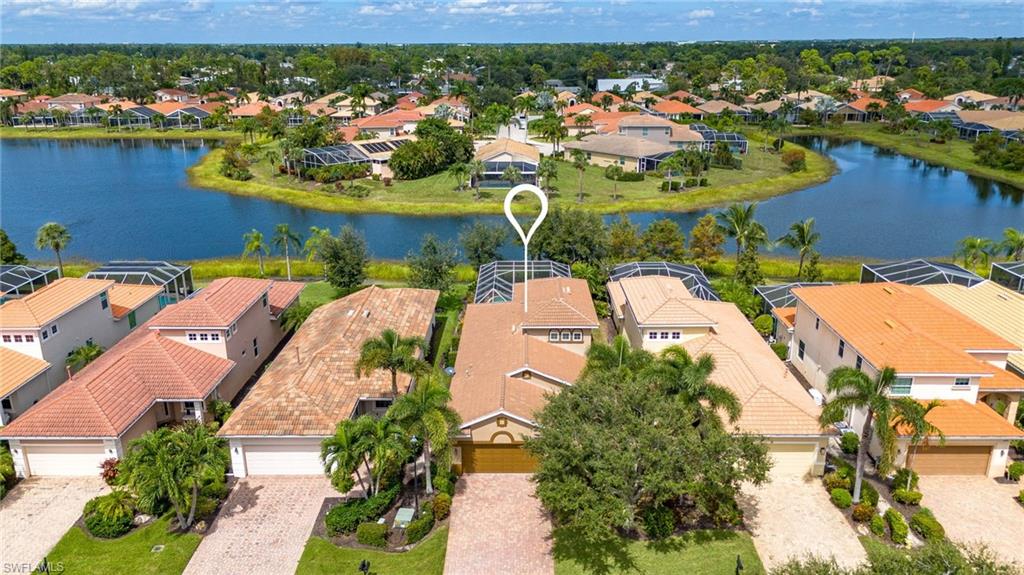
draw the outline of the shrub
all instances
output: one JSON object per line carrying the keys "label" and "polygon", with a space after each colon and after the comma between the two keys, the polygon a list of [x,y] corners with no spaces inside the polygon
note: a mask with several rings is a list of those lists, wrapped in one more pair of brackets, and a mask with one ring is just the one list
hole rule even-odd
{"label": "shrub", "polygon": [[876,537],[884,538],[886,534],[886,523],[882,516],[877,513],[871,517],[870,524],[870,530]]}
{"label": "shrub", "polygon": [[852,504],[852,495],[846,489],[836,488],[831,491],[831,500],[835,506],[841,509],[849,508]]}
{"label": "shrub", "polygon": [[1014,481],[1019,481],[1024,474],[1024,462],[1017,461],[1011,464],[1008,469],[1008,477]]}
{"label": "shrub", "polygon": [[374,522],[365,522],[358,525],[356,532],[356,538],[359,543],[376,547],[382,547],[386,546],[388,530],[386,525]]}
{"label": "shrub", "polygon": [[771,316],[767,314],[763,314],[754,319],[753,325],[756,331],[763,336],[767,336],[771,333],[773,326],[773,320]]}
{"label": "shrub", "polygon": [[675,529],[675,515],[672,509],[662,506],[647,508],[642,513],[642,519],[645,533],[652,539],[663,539],[671,535]]}
{"label": "shrub", "polygon": [[861,487],[861,502],[866,503],[872,506],[878,506],[879,496],[878,491],[868,482],[864,481]]}
{"label": "shrub", "polygon": [[855,477],[856,471],[854,466],[842,459],[837,459],[832,460],[837,470],[835,472],[842,477],[852,479]]}
{"label": "shrub", "polygon": [[100,475],[106,484],[110,486],[114,485],[118,475],[118,466],[119,460],[116,458],[108,458],[103,461],[100,466],[101,470]]}
{"label": "shrub", "polygon": [[859,446],[860,438],[858,434],[853,432],[845,432],[840,439],[841,448],[844,454],[853,454],[857,453]]}
{"label": "shrub", "polygon": [[910,526],[916,533],[926,540],[942,540],[945,536],[945,532],[943,527],[935,518],[931,511],[925,508],[921,509],[911,517]]}
{"label": "shrub", "polygon": [[452,501],[452,497],[446,493],[440,491],[434,498],[432,502],[432,512],[437,520],[443,520],[450,512]]}
{"label": "shrub", "polygon": [[779,358],[780,360],[787,361],[789,353],[789,348],[787,344],[780,342],[776,342],[778,343],[771,344],[771,348]]}
{"label": "shrub", "polygon": [[[436,491],[440,493],[443,493],[449,496],[449,500],[454,494],[454,482],[448,477],[443,474],[433,479],[433,486]],[[457,343],[453,341],[452,349],[456,349]],[[450,362],[450,366],[454,364],[454,362]]]}
{"label": "shrub", "polygon": [[200,496],[197,503],[196,510],[196,517],[207,517],[213,514],[216,510],[220,502],[219,499],[204,496]]}
{"label": "shrub", "polygon": [[823,481],[826,488],[830,492],[835,489],[844,489],[848,490],[851,488],[852,482],[848,477],[843,477],[838,474],[838,472],[832,472],[827,474],[823,477]]}
{"label": "shrub", "polygon": [[128,491],[116,490],[108,494],[93,498],[86,503],[83,509],[84,521],[87,529],[93,536],[103,538],[114,538],[125,534],[131,529],[134,516],[134,499]]}
{"label": "shrub", "polygon": [[691,177],[685,179],[685,187],[697,187],[698,183],[698,179]]}
{"label": "shrub", "polygon": [[1024,504],[1024,490],[1021,490],[1017,497],[1018,501],[1022,504]]}
{"label": "shrub", "polygon": [[872,517],[877,516],[876,507],[873,506],[865,502],[863,502],[853,506],[852,515],[854,521],[863,523],[871,520]]}
{"label": "shrub", "polygon": [[790,172],[798,172],[806,169],[806,156],[803,150],[795,149],[790,149],[783,152],[781,158],[782,161]]}
{"label": "shrub", "polygon": [[709,186],[709,182],[707,178],[700,178],[699,181],[699,186],[701,187],[705,187]]}
{"label": "shrub", "polygon": [[627,182],[637,182],[645,180],[645,174],[641,172],[624,171],[622,175],[618,178],[618,181]]}
{"label": "shrub", "polygon": [[895,473],[893,481],[893,489],[907,489],[907,485],[908,475],[910,475],[910,484],[909,489],[914,490],[918,485],[919,475],[911,469],[904,468],[900,468]]}
{"label": "shrub", "polygon": [[325,526],[328,534],[332,536],[342,533],[350,533],[356,530],[360,524],[368,520],[379,518],[389,507],[398,493],[400,485],[396,484],[388,490],[382,491],[368,499],[359,499],[350,501],[337,505],[328,512],[325,518]]}
{"label": "shrub", "polygon": [[127,533],[132,528],[132,517],[106,518],[98,513],[94,513],[85,517],[85,525],[90,534],[96,537],[107,539],[119,537]]}
{"label": "shrub", "polygon": [[906,545],[909,529],[904,518],[899,512],[890,507],[885,513],[885,519],[889,527],[892,542],[902,545]]}
{"label": "shrub", "polygon": [[898,502],[907,505],[915,506],[919,505],[922,499],[923,495],[921,492],[915,491],[910,491],[903,489],[898,489],[893,492],[893,498]]}
{"label": "shrub", "polygon": [[421,540],[429,533],[433,526],[435,519],[433,513],[428,510],[415,520],[409,523],[406,528],[406,542],[410,544],[415,543]]}
{"label": "shrub", "polygon": [[671,183],[671,191],[678,191],[681,186],[681,182],[673,180],[670,184],[670,182],[666,180],[661,183],[660,188],[662,192],[667,192],[670,188]]}

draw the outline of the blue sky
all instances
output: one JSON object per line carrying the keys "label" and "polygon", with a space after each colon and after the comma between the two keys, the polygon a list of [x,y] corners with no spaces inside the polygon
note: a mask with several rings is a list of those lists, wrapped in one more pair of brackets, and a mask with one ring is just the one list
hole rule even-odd
{"label": "blue sky", "polygon": [[980,37],[1024,37],[1024,0],[659,0],[87,0],[0,0],[0,43],[138,42],[143,43],[297,43],[576,42],[829,39],[839,38]]}

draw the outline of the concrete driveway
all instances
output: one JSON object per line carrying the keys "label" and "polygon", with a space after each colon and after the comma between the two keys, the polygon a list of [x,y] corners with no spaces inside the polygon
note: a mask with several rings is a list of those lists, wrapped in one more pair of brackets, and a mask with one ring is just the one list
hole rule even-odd
{"label": "concrete driveway", "polygon": [[29,573],[36,566],[73,525],[81,515],[84,504],[89,500],[110,490],[98,476],[95,477],[33,477],[20,482],[0,503],[0,573]]}
{"label": "concrete driveway", "polygon": [[745,522],[751,532],[755,546],[766,568],[770,570],[792,557],[817,556],[833,556],[840,565],[852,567],[866,560],[866,554],[854,531],[838,509],[833,506],[819,479],[805,481],[801,479],[776,477],[769,483],[760,487],[745,485],[740,501],[745,515]]}
{"label": "concrete driveway", "polygon": [[272,574],[294,573],[325,498],[340,496],[323,476],[310,476],[296,477],[277,476],[241,479],[233,486],[227,500],[193,556],[184,573],[193,575]]}
{"label": "concrete driveway", "polygon": [[950,539],[969,544],[983,543],[1007,560],[1014,561],[1024,567],[1024,508],[1013,499],[1024,486],[1002,484],[981,476],[922,476],[919,481],[919,489],[924,495],[922,505],[932,510]]}
{"label": "concrete driveway", "polygon": [[451,514],[444,575],[477,575],[491,573],[515,573],[519,575],[551,575],[554,571],[550,537],[551,527],[549,518],[534,494],[534,485],[527,474],[466,474],[458,483]]}

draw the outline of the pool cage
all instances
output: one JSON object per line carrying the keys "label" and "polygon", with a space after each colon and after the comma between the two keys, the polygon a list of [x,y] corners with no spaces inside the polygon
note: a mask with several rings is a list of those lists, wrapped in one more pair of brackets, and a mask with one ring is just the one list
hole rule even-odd
{"label": "pool cage", "polygon": [[993,263],[991,269],[989,279],[994,282],[1020,293],[1024,294],[1024,261],[1019,262],[1003,262]]}
{"label": "pool cage", "polygon": [[58,279],[59,273],[57,268],[40,268],[24,265],[0,265],[0,301],[10,298],[27,295],[41,288]]}
{"label": "pool cage", "polygon": [[711,301],[721,301],[713,289],[709,281],[700,268],[694,265],[659,261],[661,262],[634,262],[617,265],[613,269],[610,276],[610,281],[617,281],[625,278],[658,275],[677,278],[681,280],[692,295],[700,299]]}
{"label": "pool cage", "polygon": [[191,267],[174,264],[164,261],[112,261],[101,267],[88,272],[85,277],[95,279],[103,279],[112,280],[117,283],[143,285],[155,285],[164,287],[164,292],[160,297],[160,307],[185,299],[194,292],[194,288]]}
{"label": "pool cage", "polygon": [[862,265],[860,283],[890,282],[899,283],[909,285],[956,284],[970,287],[985,280],[980,276],[954,264],[928,261],[921,259]]}
{"label": "pool cage", "polygon": [[795,297],[792,293],[793,288],[824,286],[830,286],[835,285],[831,282],[794,282],[783,284],[755,286],[754,292],[762,301],[762,313],[768,314],[773,309],[781,307],[791,307],[795,305]]}
{"label": "pool cage", "polygon": [[480,267],[478,274],[474,303],[500,303],[512,301],[514,283],[523,283],[526,279],[528,270],[530,279],[538,279],[556,277],[571,278],[571,271],[569,265],[549,260],[529,260],[524,267],[524,261],[514,260],[502,260],[491,262]]}
{"label": "pool cage", "polygon": [[302,163],[305,168],[313,168],[345,164],[355,164],[370,163],[370,158],[356,147],[350,144],[338,145],[304,149],[303,154]]}

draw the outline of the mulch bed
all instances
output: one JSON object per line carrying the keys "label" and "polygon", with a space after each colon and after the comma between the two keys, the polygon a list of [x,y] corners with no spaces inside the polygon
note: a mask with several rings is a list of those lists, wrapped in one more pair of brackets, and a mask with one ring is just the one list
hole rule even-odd
{"label": "mulch bed", "polygon": [[[328,512],[337,505],[345,502],[351,499],[344,497],[333,497],[325,499],[319,511],[313,529],[312,534],[327,540],[337,546],[359,549],[394,551],[406,551],[416,545],[406,545],[404,529],[392,528],[393,523],[399,509],[403,507],[414,507],[415,500],[411,493],[403,490],[392,505],[384,515],[384,523],[388,526],[389,535],[386,547],[381,548],[362,544],[357,541],[355,532],[349,534],[329,535],[326,528],[325,521]],[[440,526],[447,524],[448,518],[435,522],[432,532]],[[421,496],[419,500],[421,507],[427,498]]]}

